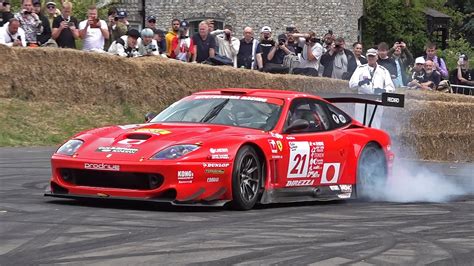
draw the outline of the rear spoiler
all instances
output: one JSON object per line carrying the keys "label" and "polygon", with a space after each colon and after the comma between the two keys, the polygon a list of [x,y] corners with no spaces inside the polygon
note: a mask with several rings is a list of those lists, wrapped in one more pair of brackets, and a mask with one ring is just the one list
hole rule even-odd
{"label": "rear spoiler", "polygon": [[366,125],[367,108],[368,104],[375,105],[373,113],[371,115],[368,126],[371,127],[376,110],[379,105],[391,107],[395,107],[404,108],[404,94],[388,93],[382,93],[381,95],[361,94],[319,94],[319,96],[328,101],[332,103],[360,103],[365,104],[364,113],[364,119],[363,124]]}

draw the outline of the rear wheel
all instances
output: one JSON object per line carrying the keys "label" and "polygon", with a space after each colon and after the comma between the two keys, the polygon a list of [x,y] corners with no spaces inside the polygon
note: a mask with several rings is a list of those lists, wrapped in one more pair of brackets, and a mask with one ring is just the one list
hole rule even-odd
{"label": "rear wheel", "polygon": [[247,210],[252,208],[257,202],[259,192],[262,172],[262,168],[257,154],[253,148],[249,146],[244,146],[239,150],[235,159],[232,177],[232,193],[233,197],[232,204],[232,208],[239,210]]}
{"label": "rear wheel", "polygon": [[357,173],[357,177],[356,192],[357,198],[362,199],[376,198],[377,194],[378,196],[384,190],[387,178],[387,165],[385,155],[383,151],[377,144],[373,143],[368,143],[364,148],[359,158]]}

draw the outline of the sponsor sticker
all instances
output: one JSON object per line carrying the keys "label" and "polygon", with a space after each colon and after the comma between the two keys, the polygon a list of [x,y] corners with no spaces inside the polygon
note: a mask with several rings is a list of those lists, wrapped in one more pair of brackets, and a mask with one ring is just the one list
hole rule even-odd
{"label": "sponsor sticker", "polygon": [[280,152],[282,151],[283,147],[282,143],[279,139],[277,142],[276,140],[277,147]]}
{"label": "sponsor sticker", "polygon": [[351,193],[352,191],[352,185],[348,184],[350,185],[339,185],[340,188],[342,192],[347,193]]}
{"label": "sponsor sticker", "polygon": [[157,135],[164,135],[169,134],[172,132],[167,130],[162,129],[148,128],[139,128],[141,129],[136,129],[135,132],[140,132],[151,133]]}
{"label": "sponsor sticker", "polygon": [[142,126],[139,124],[133,124],[129,125],[121,125],[117,126],[120,127],[120,128],[125,130],[130,129],[136,128]]}
{"label": "sponsor sticker", "polygon": [[228,154],[212,154],[210,157],[210,159],[223,159],[228,160],[230,158]]}
{"label": "sponsor sticker", "polygon": [[270,132],[270,135],[275,138],[279,139],[283,139],[283,136],[280,134],[274,132]]}
{"label": "sponsor sticker", "polygon": [[314,184],[314,180],[290,180],[286,182],[286,187],[291,187],[306,186],[310,186]]}
{"label": "sponsor sticker", "polygon": [[332,186],[329,186],[332,191],[339,191],[340,190],[339,186],[335,185],[330,185]]}
{"label": "sponsor sticker", "polygon": [[346,199],[351,197],[351,193],[344,193],[336,195],[339,197],[337,198]]}
{"label": "sponsor sticker", "polygon": [[226,95],[199,95],[194,98],[196,99],[236,99],[252,101],[263,102],[267,102],[267,99],[265,98],[258,97],[244,96]]}
{"label": "sponsor sticker", "polygon": [[140,149],[134,148],[116,147],[103,146],[96,148],[96,152],[116,153],[135,154]]}
{"label": "sponsor sticker", "polygon": [[210,148],[209,150],[211,154],[220,153],[228,153],[228,148]]}
{"label": "sponsor sticker", "polygon": [[347,121],[345,117],[341,114],[339,116],[339,121],[340,119],[341,123],[346,123]]}
{"label": "sponsor sticker", "polygon": [[208,179],[207,177],[207,182],[210,183],[214,183],[219,182],[219,178],[217,177],[209,177]]}
{"label": "sponsor sticker", "polygon": [[229,166],[231,164],[229,163],[203,163],[203,167],[208,168],[225,168]]}
{"label": "sponsor sticker", "polygon": [[120,165],[109,164],[101,163],[84,163],[84,169],[96,170],[109,171],[120,171]]}
{"label": "sponsor sticker", "polygon": [[131,139],[126,139],[119,141],[118,144],[127,145],[139,145],[145,142],[147,140]]}
{"label": "sponsor sticker", "polygon": [[221,175],[225,173],[225,170],[221,169],[205,169],[205,173],[208,174],[216,174]]}
{"label": "sponsor sticker", "polygon": [[271,150],[272,153],[278,153],[278,150],[277,145],[275,140],[271,139],[269,140],[268,140]]}
{"label": "sponsor sticker", "polygon": [[179,184],[192,183],[194,177],[194,173],[191,171],[179,171],[177,172],[178,182]]}
{"label": "sponsor sticker", "polygon": [[323,168],[322,175],[321,184],[332,184],[337,183],[339,177],[340,163],[324,163]]}
{"label": "sponsor sticker", "polygon": [[340,122],[338,116],[336,114],[332,114],[332,117],[335,122],[335,123],[339,124]]}

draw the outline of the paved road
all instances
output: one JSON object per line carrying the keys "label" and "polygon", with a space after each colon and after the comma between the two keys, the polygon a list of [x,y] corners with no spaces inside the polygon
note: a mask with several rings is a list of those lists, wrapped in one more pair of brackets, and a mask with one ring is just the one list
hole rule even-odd
{"label": "paved road", "polygon": [[[215,208],[183,208],[139,203],[109,202],[90,202],[82,203],[71,200],[59,200],[42,197],[43,191],[48,181],[50,169],[48,161],[52,148],[0,148],[0,265],[55,264],[91,265],[196,264],[209,265],[246,264],[305,264],[324,265],[345,264],[368,265],[408,265],[432,263],[436,265],[472,265],[474,261],[474,195],[466,195],[445,203],[345,202],[277,205],[265,206],[246,212],[238,212]],[[456,176],[455,166],[428,165],[437,169],[450,169],[449,178],[463,180],[472,186],[472,170]]]}

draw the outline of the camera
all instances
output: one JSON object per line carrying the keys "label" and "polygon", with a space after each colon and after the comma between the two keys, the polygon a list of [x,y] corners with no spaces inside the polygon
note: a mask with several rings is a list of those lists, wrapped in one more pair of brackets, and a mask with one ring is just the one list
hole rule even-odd
{"label": "camera", "polygon": [[231,34],[229,33],[225,33],[225,36],[227,40],[230,40],[231,38]]}
{"label": "camera", "polygon": [[336,48],[338,49],[342,47],[341,46],[340,44],[336,44],[335,47]]}
{"label": "camera", "polygon": [[280,46],[285,45],[286,41],[285,39],[281,39],[280,38],[279,43]]}
{"label": "camera", "polygon": [[147,51],[147,53],[149,53],[157,51],[157,49],[156,45],[152,44],[149,44],[146,49]]}
{"label": "camera", "polygon": [[74,22],[70,21],[68,23],[69,28],[70,27],[71,27],[75,26]]}
{"label": "camera", "polygon": [[32,14],[32,12],[31,11],[23,10],[23,14],[28,15],[28,14]]}
{"label": "camera", "polygon": [[286,32],[291,33],[293,33],[295,29],[295,27],[286,27]]}
{"label": "camera", "polygon": [[115,16],[114,19],[114,21],[118,21],[119,19],[119,18]]}
{"label": "camera", "polygon": [[308,38],[310,37],[306,38],[306,42],[316,43],[319,42],[319,39],[315,38],[317,37]]}

